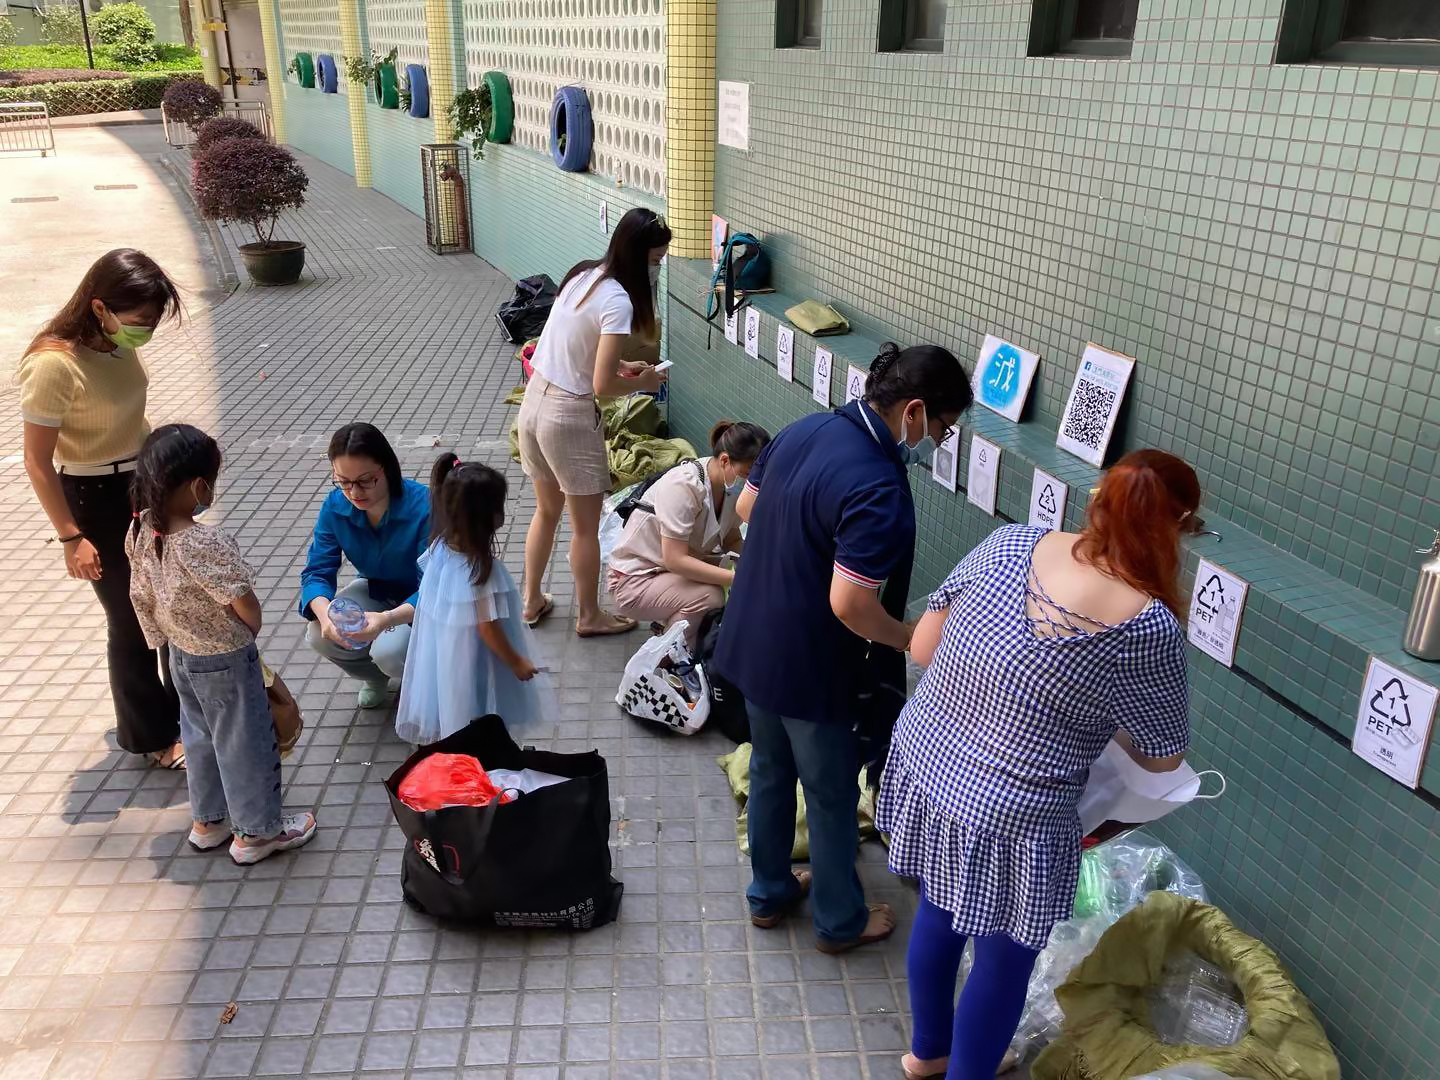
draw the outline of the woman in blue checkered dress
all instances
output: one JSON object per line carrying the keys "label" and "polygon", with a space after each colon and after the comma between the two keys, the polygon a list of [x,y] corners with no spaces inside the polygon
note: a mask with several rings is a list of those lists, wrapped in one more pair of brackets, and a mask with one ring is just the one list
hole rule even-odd
{"label": "woman in blue checkered dress", "polygon": [[[1070,917],[1078,879],[1081,836],[1076,807],[1090,767],[1114,736],[1147,770],[1178,768],[1188,744],[1186,661],[1179,612],[1180,535],[1193,521],[1201,493],[1193,469],[1172,455],[1148,449],[1128,455],[1106,474],[1079,535],[1016,525],[1000,528],[970,553],[932,596],[912,641],[912,655],[929,668],[897,724],[880,794],[877,822],[891,837],[889,864],[894,873],[919,880],[923,891],[907,957],[915,1034],[904,1064],[907,1077],[992,1078],[1017,1027],[1034,961],[1055,923]],[[957,1006],[952,1005],[961,952],[969,937],[975,938],[975,964]]]}

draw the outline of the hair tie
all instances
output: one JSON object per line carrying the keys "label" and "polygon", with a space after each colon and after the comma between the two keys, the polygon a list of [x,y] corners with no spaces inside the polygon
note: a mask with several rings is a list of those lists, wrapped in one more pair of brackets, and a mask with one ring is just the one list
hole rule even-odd
{"label": "hair tie", "polygon": [[452,469],[458,469],[463,463],[457,456],[453,462]]}

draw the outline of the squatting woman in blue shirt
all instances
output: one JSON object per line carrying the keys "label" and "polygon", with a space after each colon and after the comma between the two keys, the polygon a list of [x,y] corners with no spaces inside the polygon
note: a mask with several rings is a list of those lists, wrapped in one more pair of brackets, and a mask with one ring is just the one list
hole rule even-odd
{"label": "squatting woman in blue shirt", "polygon": [[[384,705],[389,680],[403,674],[420,577],[417,560],[430,543],[429,490],[422,484],[403,477],[396,454],[381,432],[371,424],[355,422],[340,428],[327,448],[335,488],[322,503],[301,580],[300,613],[311,622],[306,639],[312,648],[352,676],[365,681],[358,698],[361,709]],[[328,616],[331,603],[338,595],[353,600],[366,612],[365,627],[354,636],[365,644],[360,650],[347,647]],[[356,579],[337,593],[337,574],[344,558],[356,569]]]}

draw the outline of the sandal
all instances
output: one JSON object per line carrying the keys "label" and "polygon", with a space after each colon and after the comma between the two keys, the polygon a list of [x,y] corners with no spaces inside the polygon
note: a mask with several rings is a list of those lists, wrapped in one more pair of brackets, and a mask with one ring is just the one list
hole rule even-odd
{"label": "sandal", "polygon": [[912,1068],[906,1061],[914,1060],[917,1064],[921,1061],[911,1053],[902,1056],[901,1065],[905,1080],[941,1080],[946,1074],[948,1070],[948,1058],[934,1059],[945,1063],[935,1072],[922,1072]]}
{"label": "sandal", "polygon": [[542,597],[542,605],[538,612],[532,617],[524,618],[524,622],[527,628],[534,629],[549,615],[553,612],[555,607],[554,600],[552,594],[544,593]]}
{"label": "sandal", "polygon": [[812,871],[802,870],[793,873],[799,888],[798,892],[775,913],[768,915],[757,915],[752,913],[750,918],[753,926],[762,929],[774,929],[803,902],[810,892],[813,879]]}
{"label": "sandal", "polygon": [[614,621],[609,628],[601,630],[582,630],[577,623],[576,632],[577,637],[585,639],[625,634],[635,630],[638,625],[636,621],[624,616],[610,616]]}
{"label": "sandal", "polygon": [[886,903],[866,905],[871,913],[887,912],[890,916],[890,925],[883,932],[863,933],[857,938],[846,941],[832,941],[825,939],[817,939],[816,946],[817,950],[828,955],[840,955],[861,946],[886,940],[895,932],[896,922],[893,910]]}
{"label": "sandal", "polygon": [[[186,757],[182,745],[178,743],[166,750],[151,752],[145,755],[148,762],[153,767],[169,770],[184,770],[186,766]],[[176,747],[180,748],[177,754]]]}

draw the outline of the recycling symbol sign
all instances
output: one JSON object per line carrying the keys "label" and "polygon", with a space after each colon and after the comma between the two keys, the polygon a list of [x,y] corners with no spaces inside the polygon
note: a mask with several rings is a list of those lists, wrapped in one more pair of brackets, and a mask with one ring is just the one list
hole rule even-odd
{"label": "recycling symbol sign", "polygon": [[1352,749],[1359,756],[1393,778],[1413,788],[1419,786],[1440,690],[1372,656],[1361,692]]}

